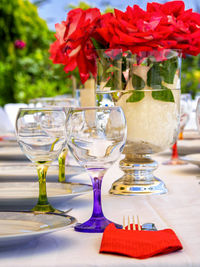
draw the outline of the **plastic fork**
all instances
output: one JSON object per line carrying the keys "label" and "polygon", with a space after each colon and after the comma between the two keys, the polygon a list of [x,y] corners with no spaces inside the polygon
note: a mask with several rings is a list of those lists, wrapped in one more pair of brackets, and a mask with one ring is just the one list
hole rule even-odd
{"label": "plastic fork", "polygon": [[[133,225],[132,229],[131,228],[131,220],[129,215],[127,218],[127,230],[135,230],[136,230],[136,221],[134,216],[131,216],[132,220],[132,227]],[[137,218],[137,230],[139,231],[141,231],[142,230],[139,218],[139,216],[135,217]],[[125,231],[126,227],[126,219],[124,215],[123,217],[123,228]]]}

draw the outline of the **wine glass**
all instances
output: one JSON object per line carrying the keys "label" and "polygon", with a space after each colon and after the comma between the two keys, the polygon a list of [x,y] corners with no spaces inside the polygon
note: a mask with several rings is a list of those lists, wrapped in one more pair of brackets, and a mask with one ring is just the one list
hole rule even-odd
{"label": "wine glass", "polygon": [[[103,232],[106,226],[112,222],[104,217],[101,204],[101,188],[102,180],[106,172],[115,161],[119,158],[125,144],[127,130],[125,117],[121,107],[83,107],[81,108],[73,108],[69,111],[66,124],[67,134],[67,141],[69,149],[79,164],[85,168],[89,174],[93,185],[93,212],[91,218],[87,221],[81,224],[77,224],[75,227],[75,231],[86,232]],[[121,228],[121,226],[116,224],[117,227]]]}
{"label": "wine glass", "polygon": [[60,212],[50,205],[48,201],[46,189],[46,176],[48,168],[53,160],[55,160],[66,145],[66,127],[65,129],[66,111],[62,108],[51,108],[21,108],[18,113],[16,121],[16,130],[17,140],[23,153],[34,163],[37,169],[38,174],[39,188],[39,196],[38,201],[36,205],[31,211],[44,212],[54,212],[58,213]]}
{"label": "wine glass", "polygon": [[197,128],[200,134],[200,97],[197,102],[196,113],[196,118]]}
{"label": "wine glass", "polygon": [[[64,97],[58,96],[60,97],[49,97],[37,98],[30,100],[30,104],[34,105],[36,107],[51,107],[53,106],[58,107],[56,106],[68,108],[71,107],[75,107],[79,106],[79,103],[77,99],[70,97]],[[64,148],[61,152],[58,157],[59,171],[58,180],[59,182],[64,183],[66,182],[65,171],[66,160],[68,152],[67,146],[66,148],[65,146]]]}
{"label": "wine glass", "polygon": [[192,99],[191,94],[181,94],[181,98],[180,103],[181,103],[180,108],[180,115],[181,113],[180,122],[180,126],[179,139],[181,140],[185,139],[183,137],[183,133],[184,129],[188,122],[190,118],[190,115],[192,111]]}
{"label": "wine glass", "polygon": [[[191,95],[189,94],[183,94],[181,95],[180,104],[180,124],[179,135],[179,139],[183,139],[183,132],[185,127],[189,120],[191,111],[192,111],[192,104]],[[184,165],[188,163],[184,161],[179,158],[177,144],[177,140],[172,147],[172,152],[171,159],[163,163],[165,165]]]}

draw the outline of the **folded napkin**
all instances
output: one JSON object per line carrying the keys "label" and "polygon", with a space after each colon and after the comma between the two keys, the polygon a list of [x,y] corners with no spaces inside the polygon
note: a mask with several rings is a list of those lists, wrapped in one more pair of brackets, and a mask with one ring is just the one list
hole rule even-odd
{"label": "folded napkin", "polygon": [[113,223],[107,226],[103,234],[100,250],[100,252],[109,253],[119,254],[141,259],[143,259],[157,255],[161,254],[165,254],[182,249],[182,246],[178,238],[173,230],[169,229],[162,230],[156,231],[147,231],[129,230],[117,229]]}

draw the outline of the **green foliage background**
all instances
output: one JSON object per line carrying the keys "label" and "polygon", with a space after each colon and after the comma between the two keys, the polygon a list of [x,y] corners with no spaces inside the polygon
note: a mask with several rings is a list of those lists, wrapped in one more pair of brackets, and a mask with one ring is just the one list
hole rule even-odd
{"label": "green foliage background", "polygon": [[200,55],[195,57],[193,56],[187,56],[187,57],[182,59],[182,66],[181,85],[181,89],[182,93],[190,93],[194,99],[197,93],[200,93]]}
{"label": "green foliage background", "polygon": [[[51,96],[69,93],[72,91],[72,82],[63,70],[63,66],[52,64],[49,58],[49,45],[55,40],[53,32],[49,30],[45,21],[38,16],[37,7],[27,0],[1,0],[0,3],[0,83],[0,105],[3,105],[9,102],[28,102],[29,99],[42,96]],[[16,40],[21,40],[26,43],[26,47],[22,50],[15,48],[14,44]]]}

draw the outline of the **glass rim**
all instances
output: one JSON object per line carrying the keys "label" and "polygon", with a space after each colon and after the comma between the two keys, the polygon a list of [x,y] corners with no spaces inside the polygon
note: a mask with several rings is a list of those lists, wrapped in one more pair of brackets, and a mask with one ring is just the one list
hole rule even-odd
{"label": "glass rim", "polygon": [[71,97],[43,97],[41,98],[34,98],[29,100],[31,101],[35,100],[33,101],[38,100],[48,100],[46,101],[51,100],[63,100],[70,99],[70,100],[75,98]]}
{"label": "glass rim", "polygon": [[[155,92],[166,90],[165,88],[160,88],[144,89],[129,89],[125,90],[121,89],[115,90],[111,90],[101,91],[98,87],[96,91],[96,92],[98,95],[103,94],[119,93],[130,93],[134,91],[147,92],[153,92],[151,91]],[[176,87],[172,89],[169,89],[174,91],[176,90],[179,91],[181,90],[181,87]]]}
{"label": "glass rim", "polygon": [[[158,52],[165,51],[176,51],[181,53],[183,52],[182,49],[178,48],[163,48],[165,47],[158,49],[154,48],[150,50],[142,50],[140,51],[141,53],[146,52],[150,52],[154,51]],[[121,47],[117,48],[96,48],[95,51],[116,51],[116,50],[126,52],[132,52],[130,51],[132,50],[128,49],[124,51],[123,50],[123,48],[119,48]]]}
{"label": "glass rim", "polygon": [[44,110],[49,111],[64,111],[65,109],[64,107],[58,106],[50,106],[46,107],[27,107],[19,108],[19,111],[26,111],[24,110],[29,111],[46,111]]}
{"label": "glass rim", "polygon": [[69,108],[70,112],[71,110],[74,111],[78,111],[93,110],[112,110],[123,109],[119,106],[89,106],[87,107],[73,107]]}

